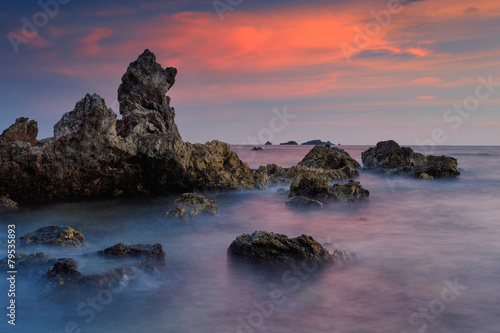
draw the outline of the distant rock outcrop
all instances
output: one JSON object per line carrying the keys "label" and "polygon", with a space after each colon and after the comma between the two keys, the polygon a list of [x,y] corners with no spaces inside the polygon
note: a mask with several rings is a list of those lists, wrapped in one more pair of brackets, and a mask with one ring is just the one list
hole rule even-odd
{"label": "distant rock outcrop", "polygon": [[273,144],[269,141],[268,141],[264,144],[267,145],[271,145]]}
{"label": "distant rock outcrop", "polygon": [[97,94],[88,94],[76,105],[74,110],[63,115],[61,119],[54,127],[54,137],[40,141],[36,147],[36,122],[21,118],[2,134],[1,140],[6,145],[0,145],[0,195],[6,195],[20,203],[54,200],[141,194],[181,193],[195,190],[216,191],[261,188],[265,186],[264,179],[255,176],[249,167],[233,152],[228,144],[214,140],[205,144],[191,144],[182,140],[174,120],[175,111],[170,105],[170,98],[165,95],[175,82],[176,68],[161,68],[152,52],[146,50],[128,68],[122,79],[118,94],[122,119],[118,120],[112,110],[107,107],[104,100]]}
{"label": "distant rock outcrop", "polygon": [[410,147],[402,147],[392,140],[377,143],[376,147],[370,148],[362,153],[362,160],[365,169],[374,169],[385,172],[392,173],[403,174],[418,178],[428,179],[444,177],[455,177],[460,175],[456,158],[444,156],[423,155],[423,154],[414,152]]}
{"label": "distant rock outcrop", "polygon": [[315,140],[311,140],[303,143],[301,145],[332,145],[334,144],[329,141],[327,141],[325,142],[319,139]]}
{"label": "distant rock outcrop", "polygon": [[289,142],[281,143],[279,144],[281,145],[297,145],[299,144],[295,141],[287,141]]}
{"label": "distant rock outcrop", "polygon": [[286,235],[260,231],[256,231],[251,234],[244,234],[239,236],[233,241],[228,249],[228,253],[231,257],[240,259],[264,266],[281,268],[296,267],[303,265],[319,268],[328,264],[343,263],[356,263],[358,260],[354,254],[350,254],[344,251],[336,250],[331,253],[310,236],[304,235],[294,238],[290,238]]}

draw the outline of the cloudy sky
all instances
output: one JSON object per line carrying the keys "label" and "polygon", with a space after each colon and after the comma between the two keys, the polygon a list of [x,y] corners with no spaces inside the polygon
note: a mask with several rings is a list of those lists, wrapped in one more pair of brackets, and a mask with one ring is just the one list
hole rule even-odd
{"label": "cloudy sky", "polygon": [[[17,117],[26,116],[38,121],[40,129],[39,138],[52,136],[52,126],[87,93],[98,93],[117,114],[116,92],[128,64],[147,48],[155,53],[160,64],[178,68],[177,82],[168,93],[176,110],[176,120],[184,140],[194,142],[218,139],[234,144],[248,142],[250,138],[270,139],[275,143],[293,140],[301,142],[318,138],[346,144],[373,144],[378,141],[392,138],[404,144],[469,144],[500,145],[500,2],[496,0],[465,1],[461,0],[407,0],[401,5],[395,1],[361,0],[292,0],[212,0],[152,1],[114,0],[109,1],[44,0],[38,1],[3,1],[0,5],[1,32],[0,65],[1,131],[9,126]],[[276,112],[285,112],[295,117],[284,127],[271,126]]]}

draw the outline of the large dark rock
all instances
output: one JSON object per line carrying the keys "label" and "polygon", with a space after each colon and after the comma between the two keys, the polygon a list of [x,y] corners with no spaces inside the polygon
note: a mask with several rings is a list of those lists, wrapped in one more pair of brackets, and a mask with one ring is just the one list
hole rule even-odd
{"label": "large dark rock", "polygon": [[[309,265],[313,264],[321,267],[331,263],[341,262],[336,260],[342,256],[338,254],[334,256],[310,236],[304,235],[294,238],[290,238],[286,235],[260,231],[256,231],[251,234],[244,234],[239,236],[233,241],[228,249],[228,254],[232,257],[238,258],[261,265],[273,267],[291,267],[306,263]],[[347,262],[347,252],[343,262]],[[354,263],[355,256],[351,255]]]}
{"label": "large dark rock", "polygon": [[202,214],[215,215],[219,212],[220,208],[216,203],[215,199],[210,200],[206,199],[201,195],[194,193],[186,193],[182,195],[182,198],[175,200],[176,207],[170,210],[166,214],[166,218],[180,218],[193,217]]}
{"label": "large dark rock", "polygon": [[116,116],[98,94],[87,94],[75,107],[73,111],[66,113],[54,127],[54,137],[39,141],[37,146],[33,147],[36,123],[20,120],[4,133],[3,138],[8,144],[0,147],[0,193],[20,203],[40,201],[150,194],[181,193],[197,190],[214,191],[261,188],[266,185],[265,179],[260,180],[226,143],[214,141],[203,144],[191,144],[183,141],[174,120],[175,111],[170,105],[170,99],[165,95],[174,83],[177,71],[173,68],[163,68],[157,62],[154,54],[147,50],[128,66],[118,92],[122,120],[117,121]]}
{"label": "large dark rock", "polygon": [[15,120],[15,123],[5,130],[3,132],[0,136],[0,147],[5,146],[13,142],[25,142],[30,143],[31,146],[36,146],[36,139],[38,132],[37,122],[33,120],[29,121],[29,119],[27,118],[22,117]]}
{"label": "large dark rock", "polygon": [[374,169],[385,172],[404,174],[414,177],[428,179],[444,177],[455,177],[460,175],[456,158],[444,156],[436,156],[430,155],[426,156],[420,153],[416,153],[410,147],[402,147],[392,140],[377,143],[376,147],[372,147],[362,153],[362,160],[365,169]]}
{"label": "large dark rock", "polygon": [[59,226],[53,225],[51,226],[43,227],[33,232],[22,235],[19,239],[19,247],[35,245],[40,245],[56,247],[76,246],[80,246],[84,244],[84,236],[79,232],[68,226]]}

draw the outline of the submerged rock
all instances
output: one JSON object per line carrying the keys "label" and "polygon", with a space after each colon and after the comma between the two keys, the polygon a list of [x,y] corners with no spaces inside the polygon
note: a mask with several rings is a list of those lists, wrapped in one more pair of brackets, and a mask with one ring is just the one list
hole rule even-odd
{"label": "submerged rock", "polygon": [[49,270],[46,275],[47,279],[57,280],[60,285],[61,285],[68,281],[75,280],[83,275],[78,271],[78,264],[75,260],[68,258],[62,258],[56,260],[56,261]]}
{"label": "submerged rock", "polygon": [[160,244],[154,244],[125,245],[122,243],[117,243],[115,245],[98,252],[97,255],[114,258],[143,257],[143,260],[139,261],[136,267],[144,269],[151,271],[157,267],[165,265],[165,252]]}
{"label": "submerged rock", "polygon": [[216,203],[216,199],[208,200],[201,195],[194,193],[186,193],[182,195],[182,198],[176,200],[175,202],[178,206],[176,208],[169,210],[166,214],[166,218],[193,217],[202,214],[215,215],[219,212],[220,208]]}
{"label": "submerged rock", "polygon": [[5,196],[0,196],[0,215],[4,214],[13,213],[18,211],[18,204],[12,200]]}
{"label": "submerged rock", "polygon": [[244,234],[239,236],[233,241],[228,249],[228,254],[232,257],[239,258],[256,264],[273,267],[292,267],[304,264],[308,265],[312,264],[318,268],[333,263],[349,262],[348,257],[352,257],[354,262],[355,255],[348,255],[347,252],[339,252],[334,256],[310,236],[304,235],[294,238],[290,238],[286,235],[260,231],[256,231],[251,234]]}
{"label": "submerged rock", "polygon": [[363,200],[367,199],[371,193],[368,190],[361,186],[360,182],[351,180],[346,184],[335,184],[330,188],[330,192],[333,197],[338,201],[345,202],[351,202]]}
{"label": "submerged rock", "polygon": [[321,208],[323,207],[323,203],[317,200],[311,199],[305,196],[292,196],[294,197],[289,197],[286,202],[287,207],[288,206],[295,207],[306,207]]}
{"label": "submerged rock", "polygon": [[68,226],[59,226],[53,225],[51,226],[43,227],[33,232],[22,235],[19,239],[19,247],[22,247],[34,245],[42,245],[55,247],[76,246],[80,246],[84,244],[84,236],[79,232]]}
{"label": "submerged rock", "polygon": [[254,147],[250,150],[253,151],[261,151],[264,149],[261,147]]}
{"label": "submerged rock", "polygon": [[460,175],[456,158],[444,156],[436,156],[430,155],[426,156],[420,153],[416,153],[410,147],[402,147],[392,140],[377,143],[376,147],[372,147],[362,153],[362,159],[365,169],[375,169],[381,171],[407,175],[418,178],[430,179],[444,177],[455,177]]}

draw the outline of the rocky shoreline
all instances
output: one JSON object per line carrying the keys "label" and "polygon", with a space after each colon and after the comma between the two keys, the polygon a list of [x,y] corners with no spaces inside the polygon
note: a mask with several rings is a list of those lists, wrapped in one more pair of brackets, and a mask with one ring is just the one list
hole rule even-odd
{"label": "rocky shoreline", "polygon": [[[360,170],[374,169],[384,173],[394,173],[425,179],[459,176],[457,160],[446,156],[425,156],[391,141],[382,142],[362,153],[363,167],[344,150],[330,145],[315,145],[297,165],[287,168],[272,163],[252,170],[231,149],[230,145],[216,140],[201,145],[184,142],[174,121],[175,112],[166,93],[174,85],[177,69],[170,67],[164,68],[156,62],[156,56],[147,49],[128,68],[118,89],[121,121],[98,94],[88,94],[55,124],[53,137],[42,140],[36,140],[38,130],[36,121],[21,117],[0,135],[0,214],[17,212],[17,202],[21,205],[59,200],[78,200],[89,198],[168,194],[183,194],[174,202],[176,206],[166,212],[166,219],[193,218],[201,214],[216,215],[220,209],[215,200],[207,200],[201,194],[214,191],[261,189],[284,184],[290,188],[279,189],[279,193],[288,196],[282,202],[289,206],[321,207],[328,202],[354,202],[367,200],[371,192],[352,179],[359,175]],[[46,283],[45,292],[70,293],[77,289],[95,292],[101,288],[111,288],[137,270],[153,273],[165,265],[165,254],[160,244],[126,245],[119,243],[91,255],[116,258],[136,257],[140,259],[135,265],[125,265],[102,275],[84,276],[78,270],[78,262],[71,258],[55,258],[43,253],[29,254],[18,254],[19,264],[34,267]],[[228,256],[264,266],[287,267],[308,260],[321,267],[334,263],[358,263],[356,255],[336,249],[330,252],[310,236],[304,235],[294,238],[270,232],[257,231],[237,237],[228,248]],[[61,247],[86,245],[82,234],[67,226],[48,226],[20,237],[20,247],[39,246]]]}

